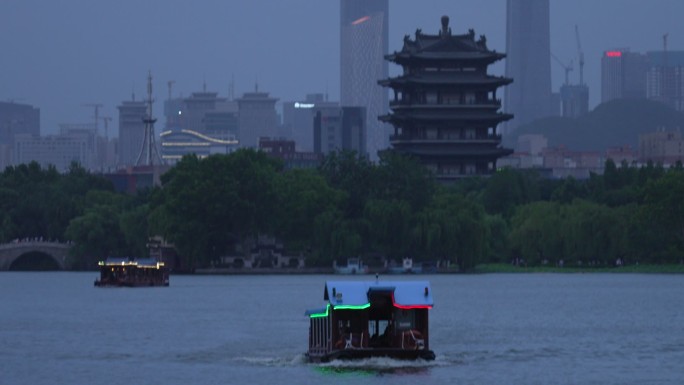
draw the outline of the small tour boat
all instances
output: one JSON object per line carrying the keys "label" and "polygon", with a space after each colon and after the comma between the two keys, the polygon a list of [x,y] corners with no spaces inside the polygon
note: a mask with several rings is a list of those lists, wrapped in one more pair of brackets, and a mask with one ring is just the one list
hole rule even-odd
{"label": "small tour boat", "polygon": [[94,282],[94,286],[135,287],[164,286],[169,286],[169,273],[163,262],[151,258],[134,260],[127,258],[107,258],[107,260],[99,262],[100,270],[100,278]]}
{"label": "small tour boat", "polygon": [[307,311],[306,315],[310,317],[309,344],[307,355],[310,362],[327,362],[334,359],[353,359],[375,357],[387,357],[399,359],[419,359],[434,360],[435,353],[429,349],[428,312],[434,305],[429,281],[378,281],[377,277],[376,281],[329,281],[325,283],[324,298],[327,302],[325,308]]}

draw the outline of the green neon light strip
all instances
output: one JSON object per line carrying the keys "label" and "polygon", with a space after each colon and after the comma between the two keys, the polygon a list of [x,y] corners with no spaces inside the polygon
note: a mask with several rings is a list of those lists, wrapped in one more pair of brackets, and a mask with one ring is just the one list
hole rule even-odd
{"label": "green neon light strip", "polygon": [[[336,310],[361,310],[366,309],[370,307],[370,303],[367,303],[363,305],[339,305],[332,307]],[[327,317],[329,314],[329,310],[331,306],[329,303],[326,306],[326,311],[323,313],[318,313],[310,314],[310,318]]]}
{"label": "green neon light strip", "polygon": [[310,318],[316,318],[323,317],[327,317],[329,313],[330,304],[329,303],[326,305],[326,309],[324,313],[314,313],[310,314]]}
{"label": "green neon light strip", "polygon": [[367,303],[363,305],[340,305],[334,306],[335,311],[336,310],[361,310],[366,309],[370,307],[370,303]]}

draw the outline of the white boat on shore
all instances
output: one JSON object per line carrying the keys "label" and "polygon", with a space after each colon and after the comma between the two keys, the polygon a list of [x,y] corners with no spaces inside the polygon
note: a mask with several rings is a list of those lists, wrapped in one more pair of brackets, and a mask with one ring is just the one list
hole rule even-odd
{"label": "white boat on shore", "polygon": [[348,258],[346,265],[338,265],[336,261],[334,261],[333,266],[334,272],[337,274],[368,274],[368,266],[365,266],[360,258]]}
{"label": "white boat on shore", "polygon": [[389,274],[418,274],[422,273],[422,267],[419,265],[414,265],[412,258],[403,258],[401,266],[390,266],[387,270]]}

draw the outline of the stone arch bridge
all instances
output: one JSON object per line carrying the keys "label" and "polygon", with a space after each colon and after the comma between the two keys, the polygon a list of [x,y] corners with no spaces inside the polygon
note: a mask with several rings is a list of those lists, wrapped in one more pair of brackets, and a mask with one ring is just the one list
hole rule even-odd
{"label": "stone arch bridge", "polygon": [[6,244],[0,244],[0,271],[4,271],[9,270],[13,263],[25,254],[34,252],[43,254],[52,258],[57,264],[61,270],[65,270],[68,253],[71,246],[70,244],[36,240],[30,240],[28,241],[14,242]]}

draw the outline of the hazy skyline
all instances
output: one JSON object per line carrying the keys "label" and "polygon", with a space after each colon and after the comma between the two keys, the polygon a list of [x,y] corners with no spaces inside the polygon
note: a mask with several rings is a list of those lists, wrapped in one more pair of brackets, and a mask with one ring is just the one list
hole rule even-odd
{"label": "hazy skyline", "polygon": [[[204,0],[191,3],[177,0],[136,1],[120,0],[113,2],[90,0],[4,0],[0,5],[0,100],[30,104],[41,109],[41,133],[56,133],[58,123],[85,123],[93,121],[93,110],[84,103],[103,103],[100,116],[111,116],[110,136],[119,128],[117,106],[135,91],[137,100],[144,97],[147,72],[151,69],[154,79],[154,115],[163,122],[161,102],[168,97],[167,81],[174,80],[173,94],[187,96],[202,89],[204,80],[209,90],[228,96],[231,77],[235,82],[235,97],[253,89],[257,80],[260,90],[268,92],[280,102],[303,99],[306,93],[328,92],[331,100],[339,100],[339,0],[255,0],[247,2]],[[600,102],[600,58],[603,50],[625,46],[634,51],[662,50],[662,34],[669,33],[668,50],[684,50],[684,24],[679,20],[684,13],[684,0],[551,0],[551,52],[566,62],[575,59],[575,70],[571,74],[572,82],[578,82],[577,51],[574,28],[578,24],[585,57],[585,78],[590,88],[590,108]],[[389,23],[389,51],[401,49],[404,34],[413,34],[418,27],[426,32],[437,33],[441,15],[449,15],[454,34],[466,33],[469,28],[487,36],[490,49],[505,51],[505,0],[456,1],[452,0],[390,0]],[[557,91],[563,81],[564,72],[561,66],[551,61],[553,90]],[[498,63],[491,72],[503,75],[504,64]],[[397,75],[400,69],[390,64],[390,75]]]}

